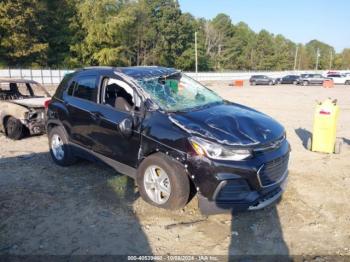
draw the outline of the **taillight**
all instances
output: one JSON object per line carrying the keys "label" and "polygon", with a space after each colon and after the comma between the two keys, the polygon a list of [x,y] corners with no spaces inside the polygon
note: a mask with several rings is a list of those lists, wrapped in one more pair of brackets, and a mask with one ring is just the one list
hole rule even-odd
{"label": "taillight", "polygon": [[51,98],[50,100],[46,100],[44,103],[45,110],[46,109],[48,109],[50,102],[51,104]]}

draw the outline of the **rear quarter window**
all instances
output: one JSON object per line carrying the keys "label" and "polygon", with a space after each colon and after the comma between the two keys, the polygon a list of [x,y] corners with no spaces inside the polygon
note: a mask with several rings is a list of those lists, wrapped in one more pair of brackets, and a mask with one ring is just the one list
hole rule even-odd
{"label": "rear quarter window", "polygon": [[70,80],[72,79],[73,75],[74,74],[69,74],[65,75],[63,79],[60,83],[56,91],[55,96],[55,97],[60,98],[62,98],[64,90],[67,89],[67,86]]}
{"label": "rear quarter window", "polygon": [[74,89],[76,85],[76,81],[72,81],[68,87],[67,90],[67,94],[70,96],[72,96],[74,91]]}
{"label": "rear quarter window", "polygon": [[95,76],[81,76],[83,77],[79,77],[75,86],[73,96],[79,98],[90,101],[95,102],[97,102],[97,87],[96,83],[97,77]]}

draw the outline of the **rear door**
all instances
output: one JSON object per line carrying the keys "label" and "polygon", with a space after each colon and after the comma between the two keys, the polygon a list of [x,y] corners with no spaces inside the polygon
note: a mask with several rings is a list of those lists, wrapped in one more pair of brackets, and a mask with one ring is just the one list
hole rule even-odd
{"label": "rear door", "polygon": [[317,84],[319,85],[323,84],[323,83],[325,79],[323,76],[319,74],[315,74],[313,78],[313,84]]}
{"label": "rear door", "polygon": [[282,78],[282,83],[285,84],[289,84],[290,82],[290,76],[286,76]]}
{"label": "rear door", "polygon": [[342,79],[341,75],[337,74],[332,74],[334,75],[329,75],[328,78],[331,78],[333,80],[334,84],[343,84],[344,82],[343,77]]}
{"label": "rear door", "polygon": [[85,75],[79,76],[75,78],[71,81],[70,85],[67,90],[63,95],[63,99],[65,102],[66,107],[68,111],[68,126],[70,126],[71,138],[72,142],[89,149],[93,148],[94,142],[92,138],[92,134],[94,133],[94,125],[93,125],[95,118],[93,112],[97,110],[98,105],[97,104],[98,91],[97,86],[97,75],[92,74],[90,75]]}
{"label": "rear door", "polygon": [[263,84],[267,84],[271,81],[270,80],[267,76],[263,76],[262,80],[263,82]]}
{"label": "rear door", "polygon": [[[141,99],[133,88],[120,77],[116,76],[101,76],[100,93],[99,105],[96,113],[97,117],[94,130],[92,137],[95,142],[93,149],[93,151],[124,164],[135,167],[138,161],[138,154],[140,149],[141,139],[140,131],[142,118],[140,107],[141,103]],[[127,134],[122,130],[121,125],[126,122],[131,124],[132,133]],[[118,105],[118,101],[122,101],[122,105]]]}

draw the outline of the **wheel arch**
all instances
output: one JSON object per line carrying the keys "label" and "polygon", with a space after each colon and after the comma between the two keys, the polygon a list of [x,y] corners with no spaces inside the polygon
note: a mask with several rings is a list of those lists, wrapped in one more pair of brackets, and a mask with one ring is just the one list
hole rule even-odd
{"label": "wheel arch", "polygon": [[3,131],[7,136],[6,129],[6,125],[9,118],[13,116],[10,115],[8,114],[1,117],[1,123],[0,127],[1,131]]}
{"label": "wheel arch", "polygon": [[46,130],[48,134],[54,127],[55,127],[59,126],[63,128],[67,134],[69,134],[68,130],[64,124],[62,122],[54,120],[49,120],[46,124]]}
{"label": "wheel arch", "polygon": [[195,196],[197,192],[196,188],[197,188],[196,184],[192,176],[187,168],[188,166],[188,158],[187,153],[163,144],[158,141],[152,140],[146,137],[143,137],[141,143],[140,151],[139,155],[138,164],[136,168],[138,169],[142,162],[147,158],[153,155],[157,154],[161,154],[163,155],[175,164],[180,166],[184,169],[189,181],[190,187],[190,196],[189,201]]}

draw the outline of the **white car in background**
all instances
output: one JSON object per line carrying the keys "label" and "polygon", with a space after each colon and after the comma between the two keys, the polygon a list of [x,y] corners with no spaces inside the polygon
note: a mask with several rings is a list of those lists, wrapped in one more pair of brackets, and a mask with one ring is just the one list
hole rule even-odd
{"label": "white car in background", "polygon": [[350,75],[341,74],[337,73],[339,74],[328,74],[327,77],[328,78],[332,79],[335,85],[336,84],[350,85]]}

